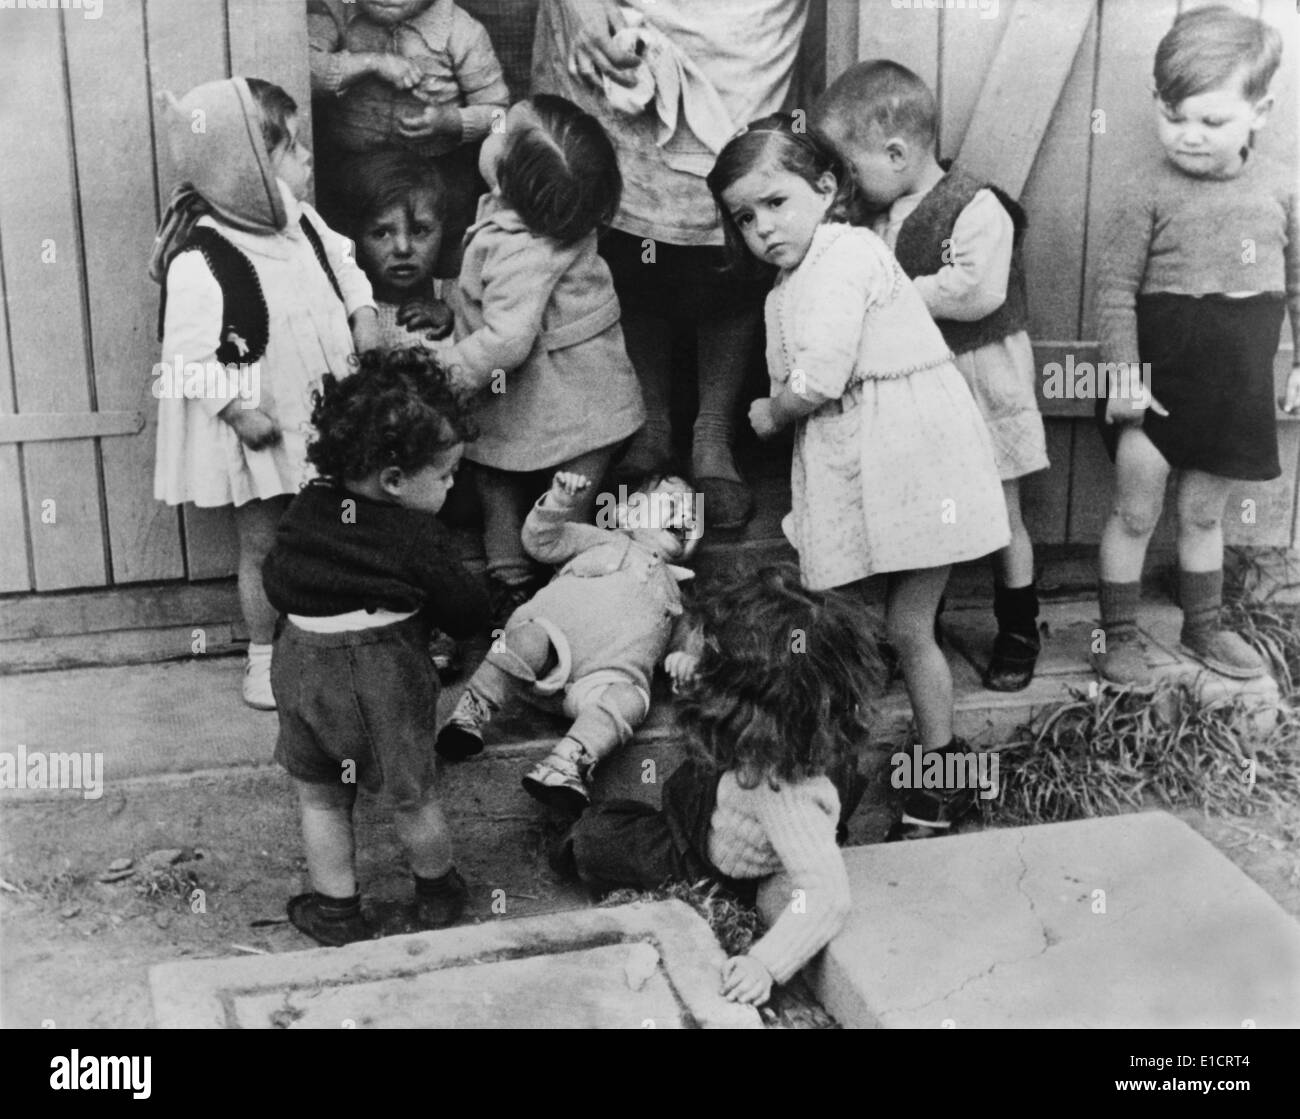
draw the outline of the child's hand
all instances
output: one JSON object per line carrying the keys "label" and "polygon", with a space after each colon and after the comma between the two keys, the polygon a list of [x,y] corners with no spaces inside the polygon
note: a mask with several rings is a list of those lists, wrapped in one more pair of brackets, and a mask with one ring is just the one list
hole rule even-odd
{"label": "child's hand", "polygon": [[672,681],[672,689],[675,694],[681,689],[694,683],[698,666],[698,658],[690,653],[683,651],[674,651],[666,656],[664,663],[664,669]]}
{"label": "child's hand", "polygon": [[408,330],[414,332],[424,331],[429,339],[436,340],[446,337],[451,333],[455,318],[444,300],[415,297],[404,302],[397,312],[397,322]]}
{"label": "child's hand", "polygon": [[277,444],[281,438],[281,431],[273,419],[261,409],[246,409],[241,406],[241,402],[235,400],[218,414],[234,431],[243,444],[250,450],[258,450]]}
{"label": "child's hand", "polygon": [[591,480],[584,475],[570,472],[557,472],[554,476],[549,496],[553,503],[563,505],[569,505],[574,503],[575,499],[591,485]]}
{"label": "child's hand", "polygon": [[1161,416],[1169,416],[1168,411],[1150,394],[1113,397],[1108,398],[1105,414],[1105,423],[1110,424],[1129,424],[1140,425],[1148,409]]}
{"label": "child's hand", "polygon": [[398,120],[397,131],[403,138],[411,140],[436,139],[460,143],[463,135],[463,129],[460,111],[453,107],[429,105],[417,113],[405,115]]}
{"label": "child's hand", "polygon": [[1290,414],[1300,413],[1300,365],[1295,365],[1291,370],[1287,384],[1285,397],[1279,402],[1282,410]]}
{"label": "child's hand", "polygon": [[384,53],[377,55],[373,70],[374,75],[400,90],[410,90],[419,84],[423,76],[421,69],[415,62],[396,54]]}
{"label": "child's hand", "polygon": [[754,431],[761,439],[767,439],[776,434],[779,429],[773,409],[773,398],[758,398],[751,403],[749,411],[749,420]]}
{"label": "child's hand", "polygon": [[773,983],[772,976],[761,962],[749,955],[731,957],[723,966],[721,992],[728,1000],[753,1005],[762,1005],[768,1001]]}

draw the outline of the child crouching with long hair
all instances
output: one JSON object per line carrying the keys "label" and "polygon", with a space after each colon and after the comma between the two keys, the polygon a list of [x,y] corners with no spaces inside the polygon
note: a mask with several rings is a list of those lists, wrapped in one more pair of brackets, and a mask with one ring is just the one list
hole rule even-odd
{"label": "child crouching with long hair", "polygon": [[851,907],[847,872],[836,842],[840,824],[855,807],[856,747],[866,739],[868,705],[881,680],[878,654],[854,600],[836,593],[806,590],[794,566],[776,565],[748,575],[708,597],[699,610],[700,656],[678,653],[669,670],[683,694],[677,713],[692,756],[665,781],[661,811],[631,800],[605,802],[584,813],[566,835],[557,853],[558,868],[576,873],[596,894],[622,887],[652,889],[669,882],[714,881],[743,900],[784,898],[782,914],[748,953],[728,960],[722,975],[722,993],[734,1002],[765,1003],[773,984],[787,981],[840,931]]}

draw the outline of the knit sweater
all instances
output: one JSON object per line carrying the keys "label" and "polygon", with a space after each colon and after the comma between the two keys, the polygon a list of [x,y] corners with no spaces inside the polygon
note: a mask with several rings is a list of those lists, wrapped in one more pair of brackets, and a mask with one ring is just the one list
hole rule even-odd
{"label": "knit sweater", "polygon": [[437,628],[457,638],[468,637],[488,621],[486,592],[452,553],[447,532],[433,515],[358,495],[319,480],[298,493],[278,526],[276,542],[263,565],[263,584],[270,603],[283,613],[320,617],[381,609],[396,612],[423,611]]}
{"label": "knit sweater", "polygon": [[721,775],[709,838],[709,858],[716,868],[733,879],[761,878],[782,872],[789,878],[791,895],[773,926],[751,949],[749,954],[761,961],[778,983],[786,982],[842,929],[851,907],[847,870],[835,839],[841,801],[833,783],[827,776],[773,786],[764,781],[752,789],[742,788],[731,771]]}
{"label": "knit sweater", "polygon": [[1296,351],[1300,356],[1300,220],[1296,198],[1300,188],[1294,172],[1251,152],[1238,175],[1220,179],[1190,177],[1162,158],[1157,165],[1137,171],[1131,179],[1141,187],[1120,207],[1107,228],[1100,267],[1097,302],[1102,361],[1138,362],[1136,295],[1168,292],[1196,296],[1218,293],[1285,293]]}

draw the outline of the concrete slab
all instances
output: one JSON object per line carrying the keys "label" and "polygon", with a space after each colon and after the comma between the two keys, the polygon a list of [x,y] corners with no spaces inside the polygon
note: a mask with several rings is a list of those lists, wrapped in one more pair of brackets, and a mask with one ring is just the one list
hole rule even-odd
{"label": "concrete slab", "polygon": [[705,922],[684,903],[671,901],[506,920],[384,939],[342,947],[266,956],[169,963],[152,968],[150,975],[156,1022],[162,1028],[762,1028],[756,1010],[725,1001],[717,991],[724,954]]}
{"label": "concrete slab", "polygon": [[989,1028],[1096,1027],[1294,1027],[1300,1024],[1300,927],[1270,896],[1188,826],[1161,811],[846,850],[854,910],[846,927],[810,971],[815,991],[828,1010],[847,1027]]}

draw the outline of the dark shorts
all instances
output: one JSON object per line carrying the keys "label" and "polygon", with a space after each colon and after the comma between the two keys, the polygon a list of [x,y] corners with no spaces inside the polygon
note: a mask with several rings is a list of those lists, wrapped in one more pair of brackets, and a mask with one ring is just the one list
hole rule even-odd
{"label": "dark shorts", "polygon": [[[1151,394],[1170,414],[1164,418],[1147,409],[1141,427],[1172,468],[1197,470],[1225,478],[1263,481],[1280,477],[1273,367],[1285,309],[1283,297],[1268,294],[1238,299],[1212,295],[1199,297],[1162,293],[1137,297],[1139,359],[1151,366]],[[1096,417],[1109,456],[1114,460],[1122,426],[1104,423],[1106,400],[1097,402]]]}
{"label": "dark shorts", "polygon": [[294,778],[313,784],[338,784],[352,767],[357,786],[382,795],[395,807],[408,808],[422,804],[435,781],[434,742],[439,681],[428,650],[429,624],[419,616],[383,627],[332,634],[308,633],[282,618],[274,647],[271,676],[280,725],[274,757]]}
{"label": "dark shorts", "polygon": [[720,246],[681,246],[655,241],[653,263],[645,259],[647,249],[642,238],[611,228],[600,237],[599,252],[609,266],[622,309],[670,319],[699,322],[734,313],[759,313],[771,284],[770,278],[743,281],[728,269],[726,251]]}

